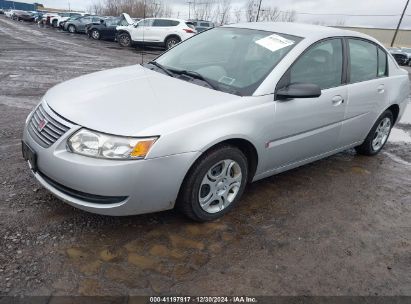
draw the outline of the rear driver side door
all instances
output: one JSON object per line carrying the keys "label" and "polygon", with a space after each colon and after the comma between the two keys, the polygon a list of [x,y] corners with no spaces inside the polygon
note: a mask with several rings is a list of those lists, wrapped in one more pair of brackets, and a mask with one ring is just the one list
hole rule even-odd
{"label": "rear driver side door", "polygon": [[268,148],[271,168],[265,169],[276,169],[309,160],[314,157],[325,154],[336,149],[340,141],[338,141],[345,110],[345,104],[347,97],[347,89],[345,85],[345,74],[346,61],[343,50],[344,46],[341,38],[333,38],[318,42],[306,50],[294,63],[278,83],[276,90],[283,88],[292,83],[308,83],[317,84],[321,89],[321,96],[317,98],[296,98],[289,100],[275,100],[276,107],[272,132],[272,140],[267,144]]}

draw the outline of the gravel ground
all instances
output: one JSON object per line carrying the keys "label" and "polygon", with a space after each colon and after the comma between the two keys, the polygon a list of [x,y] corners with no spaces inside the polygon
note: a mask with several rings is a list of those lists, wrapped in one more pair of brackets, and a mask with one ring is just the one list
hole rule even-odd
{"label": "gravel ground", "polygon": [[[151,294],[236,295],[411,295],[411,112],[398,127],[383,152],[374,158],[359,156],[352,150],[256,183],[248,188],[239,207],[221,220],[205,224],[194,224],[175,211],[121,218],[104,217],[79,211],[54,198],[36,183],[21,156],[20,143],[25,118],[47,89],[60,82],[87,73],[141,62],[141,50],[118,48],[114,42],[91,41],[83,35],[75,35],[0,18],[0,295],[147,295]],[[152,59],[154,54],[144,56],[144,61]]]}

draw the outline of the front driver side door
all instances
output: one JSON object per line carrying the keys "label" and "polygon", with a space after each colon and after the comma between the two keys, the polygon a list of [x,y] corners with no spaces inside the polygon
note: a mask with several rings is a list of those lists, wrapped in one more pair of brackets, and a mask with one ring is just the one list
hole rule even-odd
{"label": "front driver side door", "polygon": [[132,40],[138,42],[142,42],[146,41],[148,42],[152,41],[151,34],[151,30],[153,23],[154,19],[146,19],[141,21],[135,26],[134,26],[130,32]]}
{"label": "front driver side door", "polygon": [[343,42],[338,37],[321,41],[310,47],[300,56],[283,77],[278,84],[276,90],[283,88],[292,83],[308,83],[317,84],[321,89],[321,96],[317,98],[297,98],[289,100],[276,100],[275,112],[272,131],[272,140],[267,143],[269,154],[268,170],[276,169],[306,161],[334,150],[338,147],[338,141],[344,115],[344,110],[347,97],[347,89],[345,85],[345,69],[346,63],[343,54]]}

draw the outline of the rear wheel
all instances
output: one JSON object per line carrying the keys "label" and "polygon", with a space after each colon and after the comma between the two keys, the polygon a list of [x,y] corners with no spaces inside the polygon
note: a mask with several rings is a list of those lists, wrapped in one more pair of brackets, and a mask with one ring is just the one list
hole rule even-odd
{"label": "rear wheel", "polygon": [[101,36],[99,31],[97,29],[93,29],[90,34],[90,37],[96,40],[99,40]]}
{"label": "rear wheel", "polygon": [[176,45],[181,42],[181,39],[179,37],[173,36],[174,37],[170,37],[166,39],[165,43],[166,49],[170,49],[174,47]]}
{"label": "rear wheel", "polygon": [[130,35],[127,33],[120,33],[117,38],[120,45],[124,47],[128,47],[131,46],[131,42],[132,42]]}
{"label": "rear wheel", "polygon": [[390,134],[391,130],[393,126],[394,120],[392,112],[390,110],[386,110],[379,118],[372,128],[363,144],[357,147],[356,146],[356,151],[360,154],[364,155],[371,156],[378,154],[382,149],[386,143]]}
{"label": "rear wheel", "polygon": [[68,31],[71,33],[76,33],[76,27],[73,25],[69,25],[68,27]]}
{"label": "rear wheel", "polygon": [[57,21],[58,22],[57,20],[53,20],[52,23],[52,27],[58,27]]}
{"label": "rear wheel", "polygon": [[192,219],[201,222],[214,220],[221,217],[234,208],[243,194],[248,178],[248,169],[247,160],[245,156],[238,148],[230,146],[222,146],[204,154],[193,166],[188,173],[183,183],[180,193],[177,205],[183,213]]}

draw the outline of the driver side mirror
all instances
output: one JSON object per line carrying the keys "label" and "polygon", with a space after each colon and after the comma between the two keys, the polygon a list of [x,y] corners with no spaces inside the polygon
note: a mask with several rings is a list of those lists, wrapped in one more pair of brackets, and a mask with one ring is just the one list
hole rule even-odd
{"label": "driver side mirror", "polygon": [[297,98],[316,98],[321,96],[321,89],[318,85],[310,83],[293,83],[283,88],[278,90],[275,95],[277,100],[285,100]]}

